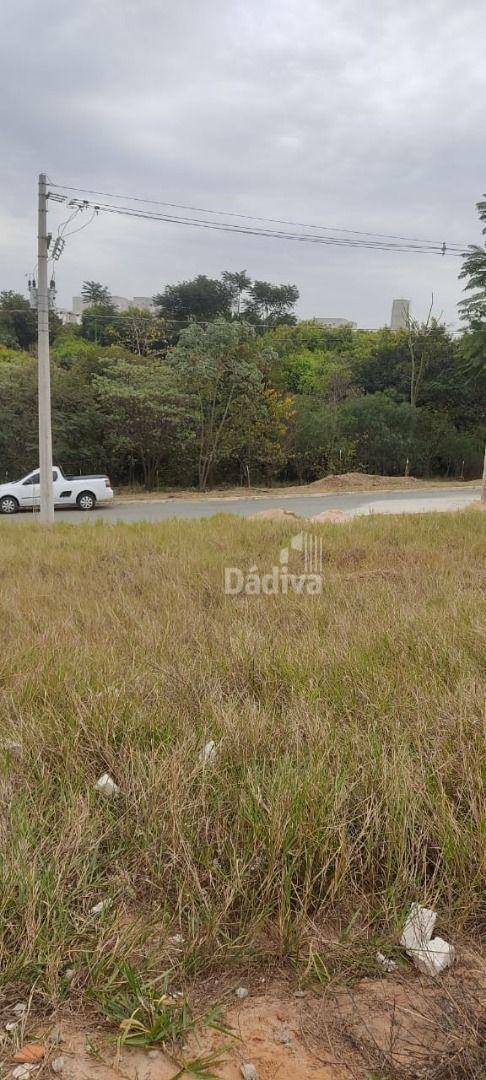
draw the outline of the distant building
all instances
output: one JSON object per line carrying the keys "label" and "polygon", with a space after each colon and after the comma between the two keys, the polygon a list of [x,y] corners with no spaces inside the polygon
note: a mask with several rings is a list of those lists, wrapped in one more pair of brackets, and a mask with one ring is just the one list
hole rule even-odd
{"label": "distant building", "polygon": [[393,300],[391,316],[391,330],[400,330],[405,329],[409,326],[410,310],[410,303],[409,299],[399,298]]}
{"label": "distant building", "polygon": [[335,317],[317,317],[314,321],[321,326],[332,328],[345,327],[353,329],[357,329],[357,323],[345,318]]}
{"label": "distant building", "polygon": [[80,317],[73,312],[62,309],[60,309],[56,312],[64,325],[78,325]]}
{"label": "distant building", "polygon": [[[120,312],[126,311],[130,306],[134,306],[150,313],[155,313],[156,310],[151,297],[141,296],[136,296],[131,299],[122,296],[112,295],[111,300],[116,309]],[[74,317],[73,322],[79,322],[82,314],[88,304],[81,296],[74,296],[72,302],[72,313]]]}

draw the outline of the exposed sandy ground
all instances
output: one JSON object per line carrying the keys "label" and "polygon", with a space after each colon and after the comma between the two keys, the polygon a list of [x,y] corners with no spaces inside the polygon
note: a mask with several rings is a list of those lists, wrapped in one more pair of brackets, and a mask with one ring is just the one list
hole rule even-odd
{"label": "exposed sandy ground", "polygon": [[291,511],[281,508],[268,508],[270,509],[261,510],[250,516],[249,520],[266,520],[281,521],[292,520],[297,521],[302,520],[299,516]]}
{"label": "exposed sandy ground", "polygon": [[323,523],[330,522],[338,524],[345,523],[352,519],[352,515],[345,510],[337,508],[330,508],[313,516],[310,520],[316,523]]}
{"label": "exposed sandy ground", "polygon": [[306,485],[300,485],[265,487],[239,487],[209,490],[203,493],[188,489],[171,489],[148,492],[139,489],[121,488],[116,491],[117,500],[129,501],[148,500],[161,500],[183,498],[205,499],[210,498],[257,498],[261,496],[282,496],[302,494],[313,494],[338,492],[342,493],[363,492],[382,490],[390,491],[397,490],[408,490],[420,488],[466,488],[477,485],[479,481],[444,480],[440,479],[422,480],[411,477],[385,477],[380,475],[356,472],[351,472],[337,475],[330,475]]}
{"label": "exposed sandy ground", "polygon": [[[227,1003],[221,1012],[225,1022],[232,1030],[232,1037],[206,1028],[190,1035],[184,1045],[167,1054],[158,1048],[118,1048],[113,1031],[95,1019],[65,1008],[46,1023],[26,1025],[25,1037],[43,1039],[48,1050],[43,1064],[32,1077],[53,1076],[52,1063],[62,1055],[64,1080],[85,1080],[88,1076],[100,1080],[175,1080],[176,1076],[195,1076],[183,1071],[183,1063],[220,1051],[220,1061],[207,1069],[222,1080],[238,1080],[243,1063],[253,1064],[259,1080],[306,1080],[366,1080],[369,1076],[402,1075],[406,1077],[481,1077],[486,1063],[484,1039],[486,965],[473,952],[463,952],[457,967],[436,981],[423,979],[407,965],[402,974],[360,980],[353,988],[342,986],[300,990],[282,978],[268,984],[260,977],[249,983],[249,996],[243,1001],[235,1000],[234,987],[218,988]],[[6,1076],[12,1072],[5,1054]],[[207,987],[212,996],[217,987]]]}

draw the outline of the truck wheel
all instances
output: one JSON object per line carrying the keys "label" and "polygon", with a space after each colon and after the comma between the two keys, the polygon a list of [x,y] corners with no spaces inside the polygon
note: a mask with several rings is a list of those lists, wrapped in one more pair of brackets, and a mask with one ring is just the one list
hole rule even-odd
{"label": "truck wheel", "polygon": [[7,494],[0,499],[0,513],[5,514],[15,514],[19,509],[19,504],[16,498]]}
{"label": "truck wheel", "polygon": [[92,511],[96,504],[96,498],[92,492],[87,491],[83,491],[77,496],[76,503],[79,509],[85,511]]}

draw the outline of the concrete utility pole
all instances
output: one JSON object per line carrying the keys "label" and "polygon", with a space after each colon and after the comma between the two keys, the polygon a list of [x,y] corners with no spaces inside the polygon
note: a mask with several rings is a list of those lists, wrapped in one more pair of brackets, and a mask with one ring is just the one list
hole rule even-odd
{"label": "concrete utility pole", "polygon": [[38,393],[39,439],[40,491],[40,524],[50,524],[54,523],[54,503],[52,469],[51,393],[50,388],[49,320],[48,263],[47,209],[46,174],[40,174],[38,189]]}

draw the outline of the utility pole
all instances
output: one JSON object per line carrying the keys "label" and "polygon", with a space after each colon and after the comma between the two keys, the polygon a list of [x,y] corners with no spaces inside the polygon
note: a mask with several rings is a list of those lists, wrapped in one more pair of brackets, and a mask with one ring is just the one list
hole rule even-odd
{"label": "utility pole", "polygon": [[52,467],[51,393],[50,388],[49,318],[48,264],[47,205],[46,174],[40,174],[38,188],[38,377],[39,456],[40,476],[40,523],[45,525],[54,523],[54,505]]}
{"label": "utility pole", "polygon": [[485,447],[483,469],[482,485],[481,496],[481,503],[486,504],[486,445]]}

